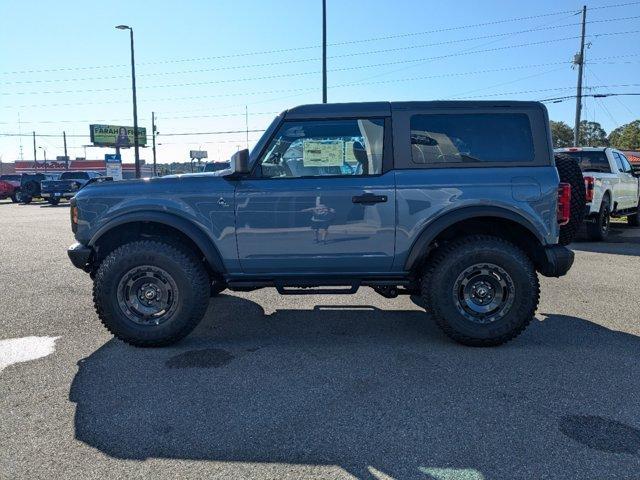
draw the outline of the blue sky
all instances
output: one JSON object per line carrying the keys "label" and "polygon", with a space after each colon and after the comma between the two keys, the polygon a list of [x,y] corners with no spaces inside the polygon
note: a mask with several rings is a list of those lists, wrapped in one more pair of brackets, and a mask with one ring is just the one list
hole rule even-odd
{"label": "blue sky", "polygon": [[[149,128],[152,110],[158,115],[158,159],[162,162],[187,160],[189,149],[208,149],[210,158],[225,158],[245,143],[245,134],[169,136],[173,133],[243,130],[245,105],[249,111],[249,129],[263,129],[276,113],[292,105],[321,102],[321,0],[152,1],[3,1],[0,5],[0,133],[57,134],[67,131],[71,157],[83,156],[90,123],[132,124],[128,32],[113,29],[119,23],[131,25],[135,32],[140,125]],[[533,2],[459,0],[455,2],[328,0],[329,101],[464,99],[541,99],[575,94],[576,73],[569,64],[578,47],[580,2],[544,0]],[[640,92],[640,2],[608,0],[588,3],[587,49],[586,93]],[[584,118],[600,122],[607,131],[640,117],[640,96],[585,100]],[[572,124],[575,105],[573,100],[548,104],[551,118]],[[5,162],[19,158],[20,138],[0,137],[0,154]],[[37,144],[47,149],[48,159],[62,154],[62,138],[40,137]],[[31,137],[22,138],[25,159],[33,158]],[[89,149],[86,156],[100,159],[109,149]],[[151,159],[151,150],[145,149],[141,158]],[[250,133],[251,144],[260,133]],[[126,151],[125,160],[132,159],[132,151]]]}

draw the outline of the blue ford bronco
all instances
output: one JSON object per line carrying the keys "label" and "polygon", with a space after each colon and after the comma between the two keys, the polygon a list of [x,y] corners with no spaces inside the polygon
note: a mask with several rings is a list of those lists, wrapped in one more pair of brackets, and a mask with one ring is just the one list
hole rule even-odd
{"label": "blue ford bronco", "polygon": [[232,156],[229,169],[217,172],[88,185],[71,200],[71,224],[77,242],[67,250],[72,263],[90,274],[94,282],[93,297],[98,316],[113,335],[135,346],[167,346],[188,335],[203,317],[211,297],[224,290],[245,291],[274,286],[280,294],[349,294],[366,285],[385,297],[412,294],[451,339],[470,346],[497,346],[520,334],[534,316],[539,299],[538,275],[562,277],[573,264],[573,253],[560,242],[563,224],[570,226],[571,188],[562,182],[553,154],[547,110],[537,102],[388,102],[306,105],[290,109],[276,117],[250,154],[246,149]]}

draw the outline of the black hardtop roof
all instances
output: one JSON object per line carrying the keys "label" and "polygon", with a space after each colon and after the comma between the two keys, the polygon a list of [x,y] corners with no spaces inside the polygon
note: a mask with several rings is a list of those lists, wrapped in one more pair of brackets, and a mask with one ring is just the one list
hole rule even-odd
{"label": "black hardtop roof", "polygon": [[476,108],[501,107],[528,108],[544,108],[543,103],[532,101],[448,101],[415,101],[393,102],[365,102],[343,103],[311,104],[297,106],[287,110],[284,113],[286,117],[291,119],[300,118],[308,118],[332,116],[337,117],[382,116],[390,116],[392,110],[450,109],[457,108],[471,109]]}

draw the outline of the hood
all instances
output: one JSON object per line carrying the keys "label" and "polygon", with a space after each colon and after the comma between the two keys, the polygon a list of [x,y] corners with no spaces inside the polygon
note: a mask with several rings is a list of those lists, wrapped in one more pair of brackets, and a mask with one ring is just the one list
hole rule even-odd
{"label": "hood", "polygon": [[227,183],[220,175],[206,174],[188,174],[149,178],[117,181],[109,181],[90,184],[81,189],[76,196],[79,199],[89,199],[102,197],[117,198],[168,196],[190,192],[200,192],[213,191],[215,187],[212,183],[218,184]]}
{"label": "hood", "polygon": [[160,178],[178,178],[201,177],[218,177],[228,175],[232,173],[231,167],[226,169],[210,172],[204,172],[192,173],[180,174],[168,175]]}

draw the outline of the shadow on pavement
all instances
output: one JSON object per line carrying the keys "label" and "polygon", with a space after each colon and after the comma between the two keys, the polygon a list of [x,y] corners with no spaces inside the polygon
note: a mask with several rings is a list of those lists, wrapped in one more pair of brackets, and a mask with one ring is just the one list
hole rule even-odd
{"label": "shadow on pavement", "polygon": [[587,240],[585,232],[581,231],[576,241],[569,246],[573,250],[597,253],[603,253],[636,256],[640,256],[640,228],[630,226],[625,223],[612,223],[609,237],[606,242],[592,242]]}
{"label": "shadow on pavement", "polygon": [[223,294],[213,300],[203,324],[179,346],[162,349],[136,349],[113,339],[81,362],[70,392],[70,400],[76,404],[75,438],[114,458],[143,460],[153,458],[322,465],[338,465],[357,478],[374,478],[373,470],[397,478],[624,478],[639,465],[640,434],[637,414],[640,338],[606,329],[583,319],[551,314],[535,321],[521,337],[500,348],[476,349],[455,345],[440,333],[424,312],[407,310],[383,311],[374,307],[321,305],[312,310],[279,310],[268,316],[256,302]]}
{"label": "shadow on pavement", "polygon": [[40,204],[40,208],[57,208],[70,207],[70,203],[66,202],[64,203],[60,203],[56,205],[52,205],[47,203],[45,204]]}

